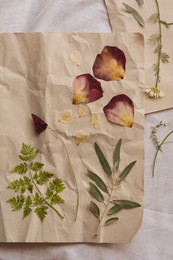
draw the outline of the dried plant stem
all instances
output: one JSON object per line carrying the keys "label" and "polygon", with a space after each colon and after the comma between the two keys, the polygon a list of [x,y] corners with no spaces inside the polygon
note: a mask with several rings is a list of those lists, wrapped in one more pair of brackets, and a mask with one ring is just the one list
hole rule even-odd
{"label": "dried plant stem", "polygon": [[155,167],[158,154],[158,153],[162,146],[171,134],[173,134],[173,130],[170,132],[169,132],[159,145],[156,151],[154,158],[152,170],[152,177],[154,177]]}
{"label": "dried plant stem", "polygon": [[50,129],[55,136],[61,141],[64,147],[65,152],[67,159],[69,163],[70,168],[72,173],[76,188],[77,198],[76,211],[75,216],[75,220],[76,222],[78,213],[79,205],[79,190],[77,180],[72,166],[70,158],[68,152],[67,148],[63,140],[57,133],[57,132],[50,127],[47,128]]}
{"label": "dried plant stem", "polygon": [[56,212],[61,219],[64,219],[64,216],[54,207],[47,201],[42,193],[36,184],[34,180],[31,172],[29,168],[29,174],[32,182],[34,186],[42,198],[46,204]]}
{"label": "dried plant stem", "polygon": [[158,15],[159,29],[159,44],[158,55],[157,68],[156,77],[155,88],[158,88],[158,86],[160,79],[160,66],[161,62],[162,46],[162,31],[161,20],[160,13],[160,9],[158,1],[159,0],[155,0],[157,8]]}
{"label": "dried plant stem", "polygon": [[101,217],[99,221],[99,223],[96,230],[95,235],[96,238],[99,234],[100,230],[100,229],[102,225],[103,220],[105,217],[110,203],[114,187],[114,183],[111,188],[111,190],[108,194],[109,196],[107,202],[108,203],[104,203],[105,207],[105,208]]}

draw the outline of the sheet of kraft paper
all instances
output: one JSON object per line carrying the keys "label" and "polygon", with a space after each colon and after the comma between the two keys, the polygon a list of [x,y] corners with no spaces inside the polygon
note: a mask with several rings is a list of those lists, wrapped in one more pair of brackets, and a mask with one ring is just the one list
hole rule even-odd
{"label": "sheet of kraft paper", "polygon": [[[144,142],[143,138],[144,130],[144,102],[142,92],[139,86],[144,84],[143,36],[139,33],[135,34],[121,33],[117,34],[39,33],[5,33],[0,35],[0,140],[0,242],[61,242],[126,243],[130,241],[141,226],[143,211],[143,186]],[[112,67],[117,69],[116,73],[112,75]]]}
{"label": "sheet of kraft paper", "polygon": [[[112,31],[119,32],[139,32],[143,33],[145,41],[145,76],[146,74],[145,88],[149,88],[155,86],[156,80],[155,73],[153,69],[154,64],[156,64],[158,60],[157,54],[154,51],[155,47],[149,39],[153,34],[159,33],[159,22],[153,23],[149,21],[150,16],[157,13],[157,8],[156,1],[144,1],[144,5],[139,6],[136,1],[125,0],[123,1],[109,0],[105,0],[110,20]],[[164,94],[163,98],[154,99],[149,97],[144,92],[145,100],[145,112],[146,114],[163,110],[168,109],[173,107],[173,102],[172,95],[173,97],[172,78],[173,49],[172,47],[173,31],[173,25],[168,30],[162,23],[162,39],[163,47],[162,51],[167,53],[169,56],[169,63],[161,64],[160,73],[160,80],[159,87],[160,91]],[[173,2],[170,0],[159,0],[160,15],[162,21],[173,22],[172,15]],[[131,6],[138,11],[138,12],[143,18],[145,22],[145,26],[141,27],[133,17],[132,15],[128,13],[123,5],[123,2]]]}

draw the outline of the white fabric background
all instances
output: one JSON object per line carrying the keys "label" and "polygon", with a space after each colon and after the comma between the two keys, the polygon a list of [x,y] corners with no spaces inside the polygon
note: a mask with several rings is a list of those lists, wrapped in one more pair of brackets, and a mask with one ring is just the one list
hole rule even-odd
{"label": "white fabric background", "polygon": [[[108,245],[84,244],[4,244],[0,244],[0,259],[5,260],[32,260],[39,259],[51,260],[55,259],[62,260],[83,260],[87,259],[100,260],[114,260],[118,259],[125,260],[136,260],[140,259],[147,260],[166,260],[173,259],[173,186],[173,171],[172,173],[173,163],[172,159],[173,151],[173,144],[169,143],[164,146],[164,152],[159,155],[156,167],[156,174],[153,180],[151,176],[151,169],[155,150],[150,140],[151,127],[163,120],[165,123],[170,122],[166,131],[173,129],[173,109],[153,114],[146,116],[145,131],[145,204],[143,224],[140,230],[131,243],[126,245],[106,244]],[[103,0],[35,0],[0,0],[0,32],[23,32],[40,31],[44,32],[57,31],[72,32],[70,31],[87,32],[110,32],[110,28]],[[173,140],[173,135],[168,141]]]}

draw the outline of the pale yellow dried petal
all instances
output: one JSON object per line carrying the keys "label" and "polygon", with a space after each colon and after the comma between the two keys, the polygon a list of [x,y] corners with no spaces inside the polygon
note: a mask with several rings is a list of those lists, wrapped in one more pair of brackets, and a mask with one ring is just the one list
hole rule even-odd
{"label": "pale yellow dried petal", "polygon": [[89,124],[91,125],[95,128],[98,128],[100,124],[99,115],[97,113],[93,113],[95,114],[92,114],[91,119],[90,117]]}
{"label": "pale yellow dried petal", "polygon": [[78,106],[78,114],[79,118],[83,117],[89,114],[90,112],[90,110],[88,106],[86,105],[81,104],[81,105]]}
{"label": "pale yellow dried petal", "polygon": [[72,62],[78,66],[80,66],[81,62],[81,53],[79,51],[75,50],[74,52],[70,54],[70,57],[69,57]]}
{"label": "pale yellow dried petal", "polygon": [[59,118],[59,122],[64,123],[71,123],[73,120],[73,115],[71,110],[68,109],[64,111],[63,112],[60,116]]}
{"label": "pale yellow dried petal", "polygon": [[81,145],[79,144],[86,143],[88,141],[89,137],[89,133],[82,130],[80,130],[77,135],[76,134],[75,141],[76,145]]}

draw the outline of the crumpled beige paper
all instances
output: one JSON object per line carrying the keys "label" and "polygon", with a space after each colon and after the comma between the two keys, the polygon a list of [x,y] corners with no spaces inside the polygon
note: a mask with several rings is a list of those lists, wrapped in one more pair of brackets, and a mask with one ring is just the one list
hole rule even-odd
{"label": "crumpled beige paper", "polygon": [[[122,1],[110,0],[104,0],[107,8],[111,26],[113,32],[138,32],[143,33],[145,41],[145,72],[146,76],[145,87],[147,88],[155,85],[155,78],[153,69],[153,65],[157,62],[157,56],[154,52],[154,47],[150,41],[149,42],[149,38],[153,33],[158,33],[159,29],[158,24],[153,24],[149,22],[149,18],[153,13],[157,13],[157,10],[155,1],[144,1],[144,5],[140,7],[139,6],[136,1],[126,0]],[[165,96],[159,99],[155,99],[149,98],[144,92],[143,94],[145,97],[145,112],[146,114],[159,111],[161,110],[168,109],[173,107],[173,99],[172,74],[173,52],[172,44],[173,34],[173,27],[167,29],[163,27],[163,51],[169,54],[170,58],[168,64],[161,64],[161,81],[159,85],[159,89],[163,92]],[[173,18],[172,13],[173,4],[172,0],[159,1],[161,15],[161,19],[169,22],[173,22]],[[124,2],[135,8],[141,14],[145,21],[145,28],[140,27],[132,15],[128,13],[122,3]]]}
{"label": "crumpled beige paper", "polygon": [[[99,237],[93,237],[98,221],[89,210],[89,203],[92,198],[89,192],[89,179],[87,175],[87,168],[101,175],[106,183],[106,178],[94,150],[94,145],[96,141],[105,153],[109,161],[112,162],[112,154],[116,143],[121,137],[123,141],[121,156],[121,170],[131,162],[137,160],[134,170],[118,189],[115,195],[121,199],[131,199],[143,205],[143,159],[144,109],[143,96],[140,87],[144,82],[143,59],[143,37],[139,34],[89,34],[35,33],[18,33],[14,34],[0,34],[0,41],[0,149],[0,242],[62,242],[125,243],[129,242],[138,230],[142,221],[143,207],[128,211],[125,210],[116,215],[121,219],[116,223],[102,228]],[[23,220],[21,211],[12,212],[10,205],[6,201],[17,193],[7,189],[8,183],[16,179],[16,175],[10,172],[13,167],[20,162],[18,156],[22,142],[32,145],[40,150],[39,160],[45,164],[46,169],[54,173],[58,177],[64,180],[66,188],[61,195],[65,199],[65,203],[59,206],[66,219],[61,220],[50,208],[43,224],[34,213]],[[109,82],[101,81],[104,92],[104,96],[96,102],[90,103],[89,106],[92,113],[98,113],[100,120],[100,128],[94,128],[88,123],[90,115],[80,118],[78,116],[78,106],[72,104],[72,84],[75,77],[84,73],[92,73],[92,67],[96,56],[106,45],[117,46],[123,50],[127,59],[126,74],[124,80]],[[129,128],[113,125],[107,121],[103,113],[103,107],[110,99],[114,95],[123,93],[127,94],[133,101],[135,105],[135,122],[132,128]],[[76,204],[76,188],[67,161],[62,143],[47,129],[38,136],[35,132],[31,116],[32,112],[44,120],[54,129],[58,129],[63,135],[77,180],[80,194],[79,212],[76,223],[74,220]],[[57,120],[65,109],[73,110],[74,119],[71,124],[63,124]],[[81,130],[88,131],[90,135],[88,142],[77,146],[75,144],[75,136]],[[68,57],[76,51],[81,52],[81,66],[76,66]]]}

